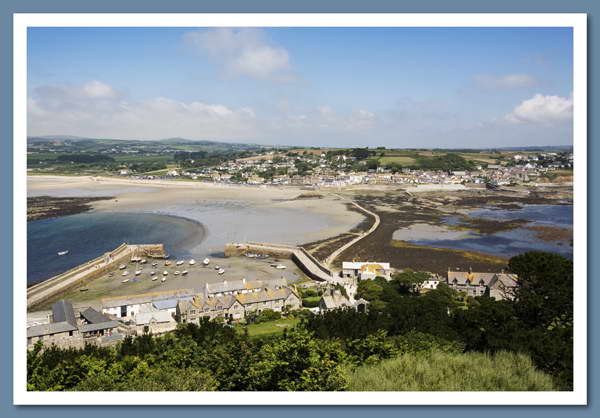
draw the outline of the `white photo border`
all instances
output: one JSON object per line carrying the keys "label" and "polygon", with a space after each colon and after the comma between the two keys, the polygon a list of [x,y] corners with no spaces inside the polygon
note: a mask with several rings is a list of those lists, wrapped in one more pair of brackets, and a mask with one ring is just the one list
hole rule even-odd
{"label": "white photo border", "polygon": [[[13,162],[13,217],[13,404],[18,405],[587,405],[587,15],[583,13],[563,14],[333,14],[177,14],[94,13],[84,14],[26,14],[14,13],[13,18],[13,143],[14,147]],[[23,323],[26,313],[27,242],[26,201],[27,179],[26,164],[27,112],[27,27],[571,27],[573,31],[573,93],[574,103],[573,138],[575,167],[574,175],[574,391],[568,392],[275,392],[225,392],[183,392],[30,392],[26,390],[26,330]]]}

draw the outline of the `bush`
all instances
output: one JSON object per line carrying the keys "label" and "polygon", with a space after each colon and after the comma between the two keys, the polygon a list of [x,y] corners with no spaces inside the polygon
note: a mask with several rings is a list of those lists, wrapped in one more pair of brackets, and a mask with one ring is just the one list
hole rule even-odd
{"label": "bush", "polygon": [[302,306],[306,308],[312,308],[317,307],[321,298],[318,296],[312,296],[310,297],[306,297],[302,299]]}

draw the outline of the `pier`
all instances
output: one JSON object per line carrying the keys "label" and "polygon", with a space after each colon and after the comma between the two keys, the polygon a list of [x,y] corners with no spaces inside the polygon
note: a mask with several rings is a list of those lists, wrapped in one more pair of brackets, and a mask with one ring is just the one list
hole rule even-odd
{"label": "pier", "polygon": [[37,284],[33,285],[27,289],[27,308],[37,305],[60,293],[82,284],[87,281],[97,278],[104,274],[115,269],[120,263],[128,262],[132,257],[165,258],[164,244],[130,245],[124,243],[114,250],[106,253],[101,256]]}
{"label": "pier", "polygon": [[338,280],[330,270],[322,264],[302,247],[279,244],[247,242],[249,243],[230,243],[226,244],[224,253],[226,257],[244,255],[250,253],[268,255],[291,259],[305,274],[314,280],[336,283]]}

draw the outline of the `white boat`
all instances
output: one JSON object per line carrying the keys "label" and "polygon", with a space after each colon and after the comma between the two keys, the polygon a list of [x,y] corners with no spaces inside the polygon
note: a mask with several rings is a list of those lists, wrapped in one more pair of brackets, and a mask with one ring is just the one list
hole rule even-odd
{"label": "white boat", "polygon": [[126,265],[122,264],[119,266],[119,269],[124,270],[126,267]]}
{"label": "white boat", "polygon": [[167,276],[168,275],[168,271],[164,270],[166,271],[163,271],[163,276]]}
{"label": "white boat", "polygon": [[187,272],[189,271],[185,270],[181,272],[181,275],[186,275],[189,273]]}
{"label": "white boat", "polygon": [[286,266],[280,264],[275,267],[278,269],[286,269]]}
{"label": "white boat", "polygon": [[142,270],[136,270],[135,273],[136,276],[140,275],[142,272]]}
{"label": "white boat", "polygon": [[126,271],[122,273],[122,276],[127,276],[129,274],[128,271]]}
{"label": "white boat", "polygon": [[218,271],[218,275],[219,273],[220,275],[225,273],[225,270],[222,268],[221,267]]}
{"label": "white boat", "polygon": [[163,277],[161,280],[161,282],[165,282],[166,281],[166,277]]}
{"label": "white boat", "polygon": [[205,258],[203,261],[204,266],[205,265],[208,265],[210,262],[209,258]]}
{"label": "white boat", "polygon": [[158,266],[158,262],[153,262],[152,265],[154,267]]}
{"label": "white boat", "polygon": [[151,271],[150,274],[152,276],[156,274],[156,272],[155,271]]}
{"label": "white boat", "polygon": [[126,279],[122,281],[122,283],[126,283],[129,282],[129,279]]}
{"label": "white boat", "polygon": [[143,259],[139,262],[142,264],[146,264],[147,262],[147,260],[145,259]]}
{"label": "white boat", "polygon": [[153,279],[152,277],[152,281],[154,281],[158,280],[158,277],[154,277]]}
{"label": "white boat", "polygon": [[136,256],[137,257],[132,257],[131,260],[132,262],[136,262],[141,261],[141,258]]}
{"label": "white boat", "polygon": [[63,250],[65,251],[61,251],[57,252],[58,257],[59,256],[62,256],[68,254],[69,252],[69,250]]}
{"label": "white boat", "polygon": [[220,268],[220,266],[216,265],[215,268],[215,270],[219,270]]}
{"label": "white boat", "polygon": [[176,271],[175,270],[174,275],[176,275],[176,276],[180,274],[180,271]]}
{"label": "white boat", "polygon": [[189,265],[195,265],[196,263],[197,262],[193,259],[192,258],[189,262]]}
{"label": "white boat", "polygon": [[178,266],[183,264],[185,262],[182,260],[180,260],[176,262],[177,267]]}

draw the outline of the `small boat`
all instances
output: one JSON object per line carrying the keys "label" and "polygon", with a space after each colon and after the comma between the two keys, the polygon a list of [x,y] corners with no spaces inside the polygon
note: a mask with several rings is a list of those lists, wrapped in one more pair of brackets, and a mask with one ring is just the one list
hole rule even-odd
{"label": "small boat", "polygon": [[114,275],[113,271],[112,273],[111,271],[108,275],[109,277],[113,277]]}
{"label": "small boat", "polygon": [[122,283],[126,283],[129,282],[129,279],[126,279],[122,281]]}
{"label": "small boat", "polygon": [[61,251],[57,252],[57,255],[60,256],[67,255],[69,252],[69,250],[63,250],[65,251]]}
{"label": "small boat", "polygon": [[153,262],[152,265],[154,267],[158,266],[158,262]]}
{"label": "small boat", "polygon": [[166,266],[170,266],[172,264],[171,261],[165,261],[164,265]]}
{"label": "small boat", "polygon": [[286,269],[286,266],[280,264],[275,267],[278,269]]}
{"label": "small boat", "polygon": [[176,276],[180,274],[180,271],[176,271],[175,270],[174,275],[176,275]]}
{"label": "small boat", "polygon": [[215,270],[219,270],[220,268],[220,266],[216,265],[215,268]]}
{"label": "small boat", "polygon": [[135,273],[136,276],[140,275],[142,272],[142,270],[136,270]]}
{"label": "small boat", "polygon": [[186,275],[189,273],[187,272],[189,271],[185,270],[181,272],[181,275]]}
{"label": "small boat", "polygon": [[179,266],[183,264],[185,262],[182,260],[180,260],[176,262],[176,265]]}
{"label": "small boat", "polygon": [[205,265],[208,265],[210,262],[209,258],[205,258],[203,261],[204,266]]}
{"label": "small boat", "polygon": [[131,262],[136,262],[141,261],[141,258],[136,256],[137,257],[132,257],[131,260]]}
{"label": "small boat", "polygon": [[150,274],[152,276],[156,274],[156,272],[155,271],[151,271]]}
{"label": "small boat", "polygon": [[122,264],[119,266],[119,269],[124,270],[126,267],[126,265]]}
{"label": "small boat", "polygon": [[165,282],[166,281],[166,277],[163,277],[161,280],[161,282]]}
{"label": "small boat", "polygon": [[139,262],[142,264],[146,264],[147,262],[147,260],[145,259],[143,259]]}
{"label": "small boat", "polygon": [[222,268],[221,267],[218,271],[218,275],[219,274],[221,275],[225,273],[225,270]]}
{"label": "small boat", "polygon": [[82,292],[88,291],[88,288],[80,288],[79,290]]}
{"label": "small boat", "polygon": [[122,276],[127,276],[129,274],[128,271],[126,271],[122,273]]}
{"label": "small boat", "polygon": [[154,277],[153,279],[152,277],[152,281],[154,281],[158,280],[158,277]]}
{"label": "small boat", "polygon": [[193,259],[192,258],[189,262],[189,265],[195,265],[196,263],[197,262]]}
{"label": "small boat", "polygon": [[164,270],[166,271],[163,271],[163,276],[167,276],[169,274],[168,271]]}

